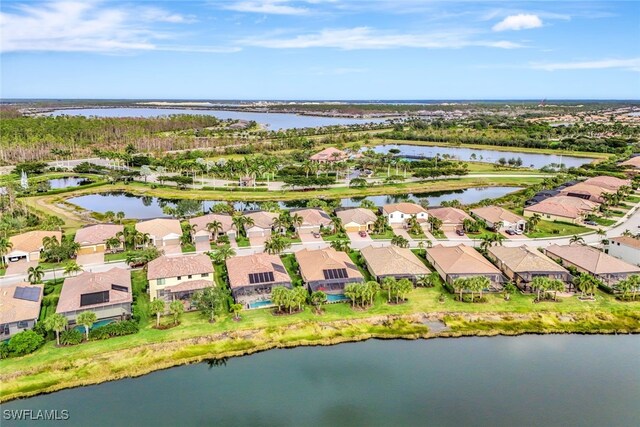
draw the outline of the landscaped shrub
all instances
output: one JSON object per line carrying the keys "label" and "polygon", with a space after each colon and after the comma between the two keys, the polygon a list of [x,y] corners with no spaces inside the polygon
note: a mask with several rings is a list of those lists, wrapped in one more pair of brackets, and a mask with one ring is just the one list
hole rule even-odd
{"label": "landscaped shrub", "polygon": [[44,338],[40,335],[32,330],[26,330],[15,335],[9,340],[8,347],[11,354],[18,356],[29,354],[38,349],[44,342]]}
{"label": "landscaped shrub", "polygon": [[68,329],[70,330],[63,331],[60,335],[60,341],[61,345],[76,345],[83,341],[83,334],[79,330],[75,329]]}
{"label": "landscaped shrub", "polygon": [[133,321],[122,321],[108,324],[104,326],[92,329],[89,333],[89,339],[94,340],[101,340],[111,338],[109,337],[122,336],[137,333],[139,330],[137,323]]}
{"label": "landscaped shrub", "polygon": [[44,322],[40,321],[34,326],[33,331],[44,338],[46,340],[53,339],[54,335],[52,331],[48,331],[45,326]]}
{"label": "landscaped shrub", "polygon": [[10,355],[8,344],[5,340],[4,342],[0,342],[0,359],[5,359],[9,357]]}

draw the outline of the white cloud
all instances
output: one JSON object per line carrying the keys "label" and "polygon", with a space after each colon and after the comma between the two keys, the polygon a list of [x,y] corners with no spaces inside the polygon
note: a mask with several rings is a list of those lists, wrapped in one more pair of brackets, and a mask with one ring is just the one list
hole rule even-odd
{"label": "white cloud", "polygon": [[541,27],[543,23],[539,16],[532,14],[519,14],[507,16],[500,22],[496,24],[492,27],[493,31],[520,30],[527,29],[531,29]]}
{"label": "white cloud", "polygon": [[[69,0],[43,3],[15,5],[10,12],[3,10],[0,14],[0,52],[40,51],[59,52],[92,52],[109,53],[142,50],[177,50],[186,51],[189,47],[161,46],[156,41],[171,39],[171,34],[153,29],[155,23],[176,24],[191,22],[193,18],[175,14],[159,8],[127,6],[112,7],[99,1],[90,0],[86,1]],[[224,51],[215,47],[195,47],[193,51]]]}
{"label": "white cloud", "polygon": [[622,69],[634,71],[640,71],[640,58],[631,58],[627,59],[607,59],[588,61],[565,62],[559,63],[535,63],[531,64],[531,68],[549,71],[564,70],[575,70],[598,69]]}
{"label": "white cloud", "polygon": [[461,48],[471,46],[481,46],[508,49],[522,47],[521,45],[508,41],[474,40],[470,33],[460,32],[448,32],[421,34],[407,34],[380,32],[367,27],[357,27],[348,29],[324,29],[317,33],[297,35],[289,38],[263,36],[243,39],[238,41],[242,45],[279,49],[332,48],[347,50],[372,49],[408,48]]}
{"label": "white cloud", "polygon": [[309,13],[309,9],[305,8],[288,5],[289,1],[287,0],[262,0],[258,1],[242,1],[236,2],[223,6],[224,9],[240,12],[285,15],[303,15]]}

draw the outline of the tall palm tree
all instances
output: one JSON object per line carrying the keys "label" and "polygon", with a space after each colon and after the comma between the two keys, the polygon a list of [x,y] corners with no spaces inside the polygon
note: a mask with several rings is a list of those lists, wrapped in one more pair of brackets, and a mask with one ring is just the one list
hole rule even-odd
{"label": "tall palm tree", "polygon": [[209,233],[213,236],[213,242],[217,241],[218,235],[222,229],[222,225],[220,221],[216,220],[214,220],[206,224],[206,228]]}
{"label": "tall palm tree", "polygon": [[578,235],[574,235],[570,238],[569,243],[572,244],[576,243],[583,244],[585,243],[584,238]]}
{"label": "tall palm tree", "polygon": [[74,261],[70,261],[65,265],[63,273],[65,275],[71,275],[71,274],[75,275],[79,272],[83,272],[82,267],[75,262]]}
{"label": "tall palm tree", "polygon": [[65,330],[68,324],[67,318],[62,315],[63,314],[55,313],[45,319],[44,324],[46,329],[54,331],[56,335],[56,342],[59,347],[60,341],[59,337],[61,332]]}
{"label": "tall palm tree", "polygon": [[27,271],[28,275],[28,281],[33,285],[38,284],[36,283],[41,283],[45,273],[41,265],[35,265],[37,266],[33,266],[29,267]]}
{"label": "tall palm tree", "polygon": [[0,265],[4,266],[6,263],[5,256],[9,253],[13,246],[13,244],[6,237],[2,237],[1,239],[0,237]]}

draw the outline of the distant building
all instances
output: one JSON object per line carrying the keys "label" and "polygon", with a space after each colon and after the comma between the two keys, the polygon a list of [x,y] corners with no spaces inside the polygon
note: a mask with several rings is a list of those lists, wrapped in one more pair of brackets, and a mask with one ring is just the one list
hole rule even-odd
{"label": "distant building", "polygon": [[634,265],[640,265],[640,238],[627,236],[620,236],[609,239],[608,250],[608,254]]}
{"label": "distant building", "polygon": [[545,277],[550,279],[559,280],[567,284],[567,290],[573,290],[572,277],[569,271],[550,258],[540,252],[536,249],[523,245],[518,247],[494,246],[490,247],[487,252],[488,257],[493,260],[503,273],[520,288],[525,291],[531,291],[530,283],[537,277]]}
{"label": "distant building", "polygon": [[584,245],[566,245],[562,246],[553,244],[544,249],[545,254],[553,259],[561,261],[563,266],[575,268],[580,273],[586,273],[594,276],[600,279],[607,285],[612,285],[623,279],[635,274],[640,274],[640,267],[628,263],[605,253],[595,248]]}
{"label": "distant building", "polygon": [[328,147],[315,154],[310,157],[310,160],[320,163],[335,162],[345,161],[348,157],[347,153],[334,147]]}
{"label": "distant building", "polygon": [[180,246],[181,242],[182,230],[179,220],[175,219],[160,218],[138,222],[135,225],[135,229],[141,233],[149,235],[150,243],[160,249],[167,246]]}
{"label": "distant building", "polygon": [[148,263],[147,268],[147,278],[149,282],[149,293],[151,301],[157,298],[169,303],[176,300],[182,301],[186,310],[192,310],[191,301],[194,293],[202,289],[214,286],[214,280],[213,275],[214,269],[210,258],[204,254],[170,257],[162,256]]}
{"label": "distant building", "polygon": [[282,286],[288,288],[292,287],[291,279],[280,257],[266,253],[252,254],[254,255],[232,257],[226,260],[229,284],[234,300],[248,309],[273,306],[271,299],[272,289],[277,286]]}
{"label": "distant building", "polygon": [[441,231],[453,231],[463,228],[463,222],[466,220],[472,220],[471,216],[459,208],[449,207],[437,207],[428,209],[428,214],[442,221]]}
{"label": "distant building", "polygon": [[350,208],[346,209],[336,210],[336,216],[341,220],[342,226],[346,232],[371,231],[377,218],[376,214],[372,210],[364,208]]}
{"label": "distant building", "polygon": [[401,279],[406,278],[415,283],[418,278],[425,275],[429,275],[430,271],[420,259],[408,248],[400,248],[392,244],[391,246],[379,247],[368,246],[361,249],[361,254],[365,262],[370,273],[376,280],[381,282],[385,277],[392,277],[396,279]]}
{"label": "distant building", "polygon": [[[524,231],[526,226],[526,220],[523,218],[501,207],[491,205],[491,206],[482,207],[471,210],[471,215],[477,218],[484,220],[488,227],[492,228],[496,231],[506,230],[510,229],[516,231]],[[497,230],[496,224],[502,224]]]}
{"label": "distant building", "polygon": [[572,197],[580,198],[591,201],[597,203],[603,203],[604,199],[602,196],[603,193],[614,193],[617,191],[605,188],[598,185],[593,185],[582,182],[571,186],[569,186],[561,190],[561,194]]}
{"label": "distant building", "polygon": [[418,204],[405,202],[389,204],[382,207],[382,215],[386,218],[389,225],[398,224],[406,224],[411,217],[415,216],[418,221],[424,228],[428,228],[428,213],[426,209]]}
{"label": "distant building", "polygon": [[320,232],[322,228],[329,230],[333,228],[333,222],[327,213],[318,208],[304,208],[306,209],[293,210],[290,212],[291,216],[298,215],[302,218],[302,224],[296,227],[296,232],[299,234],[307,234],[315,232]]}
{"label": "distant building", "polygon": [[636,169],[636,170],[640,169],[640,155],[637,155],[619,164],[622,166],[631,167],[629,168]]}
{"label": "distant building", "polygon": [[8,253],[4,257],[5,261],[12,262],[24,260],[28,262],[33,261],[39,261],[42,250],[44,249],[43,240],[48,237],[55,237],[59,243],[62,239],[62,233],[59,231],[46,231],[36,230],[12,236],[9,239],[12,246]]}
{"label": "distant building", "polygon": [[[194,242],[215,240],[215,237],[226,235],[232,240],[236,238],[236,231],[234,227],[231,215],[211,213],[204,215],[189,219],[189,224],[193,227],[193,234]],[[220,222],[221,227],[218,231],[210,231],[207,229],[207,225],[215,222]],[[217,236],[212,235],[215,232]]]}
{"label": "distant building", "polygon": [[272,233],[275,219],[278,218],[278,214],[264,211],[254,211],[243,215],[253,220],[253,225],[245,225],[245,228],[247,237],[269,237]]}
{"label": "distant building", "polygon": [[124,320],[131,316],[132,310],[132,293],[130,271],[119,268],[113,268],[107,271],[95,273],[87,271],[65,279],[62,288],[57,306],[56,312],[65,316],[70,324],[75,324],[77,316],[82,312],[89,311],[96,313],[97,321],[106,320]]}
{"label": "distant building", "polygon": [[295,252],[295,258],[298,263],[301,276],[308,288],[310,292],[321,291],[325,292],[328,296],[329,302],[344,299],[344,289],[347,284],[363,282],[364,278],[357,267],[345,252],[340,252],[330,248],[326,249],[312,250],[305,249]]}
{"label": "distant building", "polygon": [[[96,253],[102,253],[106,251],[106,240],[116,237],[117,234],[124,231],[124,226],[116,224],[96,224],[80,228],[76,233],[74,241],[80,245],[78,252],[78,255],[82,255]],[[122,246],[122,241],[120,246],[110,249],[120,249]]]}
{"label": "distant building", "polygon": [[0,341],[5,340],[16,334],[25,330],[32,329],[38,321],[43,293],[43,286],[24,282],[7,285],[0,288]]}
{"label": "distant building", "polygon": [[491,286],[490,290],[498,290],[502,289],[503,277],[500,271],[477,251],[471,247],[461,244],[459,245],[446,247],[442,245],[437,245],[426,250],[426,258],[436,270],[444,281],[452,285],[456,279],[461,278],[482,276],[489,278],[491,282]]}
{"label": "distant building", "polygon": [[562,221],[577,224],[583,222],[584,218],[598,209],[599,204],[591,201],[580,198],[567,196],[554,196],[534,205],[525,207],[523,213],[525,217],[530,217],[536,214],[540,215],[543,219],[551,221]]}
{"label": "distant building", "polygon": [[610,176],[598,176],[596,177],[591,177],[584,181],[584,184],[598,186],[611,191],[617,191],[620,187],[625,186],[631,186],[631,180],[626,179],[622,179]]}

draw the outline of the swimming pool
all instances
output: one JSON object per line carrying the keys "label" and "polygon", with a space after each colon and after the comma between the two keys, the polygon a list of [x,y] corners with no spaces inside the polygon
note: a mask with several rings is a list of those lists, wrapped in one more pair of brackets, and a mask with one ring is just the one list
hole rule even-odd
{"label": "swimming pool", "polygon": [[[105,320],[100,320],[94,323],[90,329],[91,330],[101,327],[114,322],[116,320],[110,319],[103,319]],[[85,329],[83,325],[79,325],[75,326],[75,330],[76,329],[83,333],[85,333]]]}
{"label": "swimming pool", "polygon": [[250,309],[264,308],[264,307],[273,305],[272,301],[270,300],[265,300],[261,301],[257,301],[249,304]]}
{"label": "swimming pool", "polygon": [[330,303],[347,301],[350,299],[349,298],[342,294],[327,294],[327,302]]}

